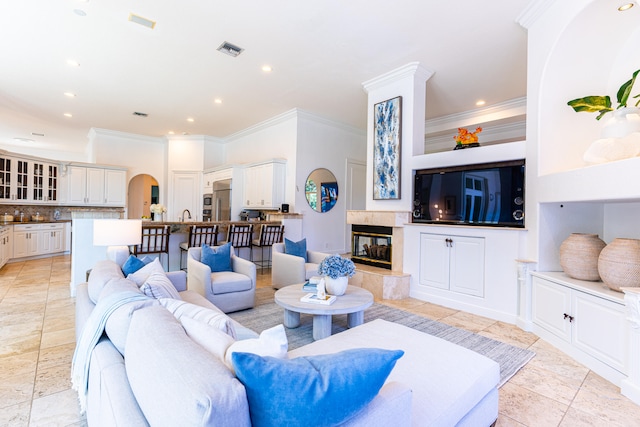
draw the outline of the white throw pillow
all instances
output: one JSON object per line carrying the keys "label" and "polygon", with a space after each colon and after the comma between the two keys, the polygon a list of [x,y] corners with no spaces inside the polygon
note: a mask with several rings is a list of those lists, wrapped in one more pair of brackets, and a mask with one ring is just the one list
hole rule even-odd
{"label": "white throw pillow", "polygon": [[154,271],[146,280],[140,289],[144,294],[155,299],[164,298],[169,298],[181,300],[181,297],[173,284],[164,272],[159,273]]}
{"label": "white throw pillow", "polygon": [[225,356],[225,362],[231,371],[235,373],[231,357],[234,352],[252,353],[264,357],[268,356],[283,359],[287,358],[288,342],[284,327],[281,324],[265,330],[260,334],[259,338],[240,340],[235,342],[228,347]]}
{"label": "white throw pillow", "polygon": [[184,316],[180,320],[180,321],[188,336],[195,342],[217,357],[220,361],[225,362],[225,355],[228,349],[235,341],[232,337],[215,327],[203,322]]}
{"label": "white throw pillow", "polygon": [[147,280],[148,277],[153,273],[165,273],[163,268],[158,258],[154,259],[154,260],[137,271],[128,275],[127,279],[131,280],[136,283],[139,287],[143,285]]}
{"label": "white throw pillow", "polygon": [[165,307],[179,320],[184,316],[206,323],[217,328],[235,339],[236,335],[232,320],[225,314],[194,304],[179,300],[167,298],[162,298],[158,300]]}

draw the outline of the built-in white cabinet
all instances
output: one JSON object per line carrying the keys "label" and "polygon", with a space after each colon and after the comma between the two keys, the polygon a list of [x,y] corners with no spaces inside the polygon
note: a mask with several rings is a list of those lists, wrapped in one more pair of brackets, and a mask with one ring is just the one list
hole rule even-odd
{"label": "built-in white cabinet", "polygon": [[95,167],[89,167],[72,165],[67,168],[67,173],[66,177],[67,185],[67,191],[64,203],[72,205],[111,206],[124,206],[126,203],[126,170],[110,169]]}
{"label": "built-in white cabinet", "polygon": [[579,352],[621,373],[626,373],[626,363],[628,336],[625,308],[623,294],[606,289],[602,283],[586,283],[563,277],[563,273],[555,272],[551,273],[532,273],[532,320],[537,333],[543,338],[550,336],[560,340],[565,350],[570,352],[590,368],[589,359],[580,358]]}
{"label": "built-in white cabinet", "polygon": [[484,238],[441,234],[421,233],[420,240],[420,284],[459,293],[481,297],[484,296],[485,243]]}
{"label": "built-in white cabinet", "polygon": [[37,160],[30,160],[17,157],[7,156],[0,156],[0,202],[11,203],[57,203],[58,199],[58,166],[54,164]]}
{"label": "built-in white cabinet", "polygon": [[13,258],[19,258],[42,255],[53,253],[64,252],[67,246],[66,241],[66,224],[62,223],[46,223],[44,224],[22,224],[14,225],[13,236]]}
{"label": "built-in white cabinet", "polygon": [[286,162],[281,160],[275,161],[246,166],[244,170],[243,201],[245,208],[258,209],[277,209],[284,202],[285,190],[285,184]]}
{"label": "built-in white cabinet", "polygon": [[0,226],[0,268],[6,264],[9,259],[13,256],[13,247],[12,243],[13,237],[13,227],[9,225],[10,226]]}

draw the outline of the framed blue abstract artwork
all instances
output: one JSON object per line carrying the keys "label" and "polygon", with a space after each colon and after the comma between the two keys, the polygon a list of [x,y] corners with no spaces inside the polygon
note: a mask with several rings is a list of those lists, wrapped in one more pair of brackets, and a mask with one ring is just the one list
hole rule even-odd
{"label": "framed blue abstract artwork", "polygon": [[374,105],[374,128],[373,191],[373,199],[381,200],[392,199],[400,199],[401,135],[401,109],[402,97],[399,96]]}

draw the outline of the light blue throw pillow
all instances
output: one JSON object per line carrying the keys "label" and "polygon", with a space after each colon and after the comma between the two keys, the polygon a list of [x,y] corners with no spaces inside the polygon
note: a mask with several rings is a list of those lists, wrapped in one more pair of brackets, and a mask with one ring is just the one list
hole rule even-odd
{"label": "light blue throw pillow", "polygon": [[201,262],[209,266],[212,272],[232,271],[231,258],[231,244],[230,242],[218,247],[212,247],[204,243],[201,248]]}
{"label": "light blue throw pillow", "polygon": [[279,426],[309,426],[320,427],[337,425],[352,417],[369,403],[376,396],[394,367],[397,360],[405,353],[401,350],[390,350],[367,348],[359,348],[332,354],[301,357],[293,359],[281,359],[270,357],[262,357],[252,353],[232,353],[232,360],[237,378],[245,385],[252,425],[256,427]]}
{"label": "light blue throw pillow", "polygon": [[130,255],[122,266],[122,270],[125,277],[132,273],[137,271],[146,265],[143,260],[138,258],[133,255]]}
{"label": "light blue throw pillow", "polygon": [[301,257],[307,262],[306,238],[298,242],[294,242],[286,238],[284,239],[285,247],[285,253],[288,254]]}

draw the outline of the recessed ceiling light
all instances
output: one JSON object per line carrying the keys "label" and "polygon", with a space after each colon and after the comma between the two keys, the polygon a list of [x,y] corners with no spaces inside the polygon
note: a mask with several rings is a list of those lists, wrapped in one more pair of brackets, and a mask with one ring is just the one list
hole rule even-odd
{"label": "recessed ceiling light", "polygon": [[67,65],[74,67],[78,67],[80,66],[79,62],[78,62],[74,60],[67,60]]}
{"label": "recessed ceiling light", "polygon": [[64,116],[70,118],[74,116],[70,113],[64,113]]}
{"label": "recessed ceiling light", "polygon": [[272,67],[268,65],[263,65],[262,68],[261,68],[263,72],[270,72],[272,71]]}
{"label": "recessed ceiling light", "polygon": [[73,12],[77,15],[81,17],[85,17],[87,15],[85,11],[81,9],[74,9]]}
{"label": "recessed ceiling light", "polygon": [[169,131],[168,133],[169,135],[173,135],[176,133],[173,131]]}
{"label": "recessed ceiling light", "polygon": [[218,98],[215,98],[214,101],[215,104],[222,104],[223,100],[222,102],[222,99]]}
{"label": "recessed ceiling light", "polygon": [[187,118],[187,121],[189,122],[193,122],[196,121],[192,118]]}
{"label": "recessed ceiling light", "polygon": [[635,4],[634,2],[630,2],[628,3],[622,4],[622,5],[618,7],[618,11],[625,11],[631,9]]}
{"label": "recessed ceiling light", "polygon": [[482,100],[478,100],[475,105],[478,106],[482,106],[486,104],[486,101]]}
{"label": "recessed ceiling light", "polygon": [[65,92],[64,95],[68,97],[73,98],[77,96],[74,93],[70,92]]}
{"label": "recessed ceiling light", "polygon": [[156,22],[151,20],[132,13],[130,13],[128,20],[131,22],[141,25],[150,29],[154,29]]}

